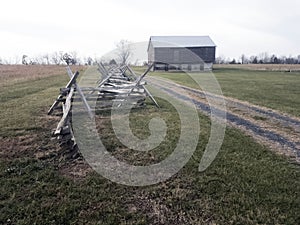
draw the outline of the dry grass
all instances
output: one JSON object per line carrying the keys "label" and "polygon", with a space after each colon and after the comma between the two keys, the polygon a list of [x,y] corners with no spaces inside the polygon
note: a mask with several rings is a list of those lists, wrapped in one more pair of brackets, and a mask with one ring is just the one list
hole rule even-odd
{"label": "dry grass", "polygon": [[[12,85],[26,81],[38,79],[55,75],[63,74],[67,73],[65,67],[67,66],[45,65],[0,65],[0,87]],[[78,70],[83,67],[76,66],[72,66],[73,70]]]}

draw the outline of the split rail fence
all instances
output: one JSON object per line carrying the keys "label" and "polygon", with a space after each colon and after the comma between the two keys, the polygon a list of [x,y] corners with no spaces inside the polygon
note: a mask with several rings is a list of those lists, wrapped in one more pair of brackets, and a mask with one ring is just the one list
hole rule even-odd
{"label": "split rail fence", "polygon": [[[154,104],[159,108],[159,105],[146,87],[145,88],[146,83],[143,79],[151,69],[153,65],[150,65],[144,73],[138,76],[128,65],[116,65],[108,67],[104,66],[101,62],[98,66],[99,75],[100,77],[95,87],[80,87],[77,82],[79,74],[77,70],[74,74],[69,66],[67,68],[67,72],[70,79],[66,86],[60,89],[60,93],[48,111],[48,115],[52,115],[54,111],[58,112],[61,118],[53,134],[59,139],[61,143],[72,143],[74,148],[76,144],[72,128],[72,106],[74,101],[82,101],[85,108],[90,118],[93,118],[95,114],[95,109],[92,110],[89,104],[89,99],[97,99],[97,106],[96,110],[106,110],[111,109],[112,105],[115,104],[120,108],[124,102],[132,104],[132,107],[136,108],[145,106],[145,101],[148,96]],[[76,92],[79,95],[80,99],[74,97]]]}

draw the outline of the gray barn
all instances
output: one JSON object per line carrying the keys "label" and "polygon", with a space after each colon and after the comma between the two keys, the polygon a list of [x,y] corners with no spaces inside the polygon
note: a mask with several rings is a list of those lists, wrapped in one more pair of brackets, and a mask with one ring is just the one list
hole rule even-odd
{"label": "gray barn", "polygon": [[176,70],[199,71],[203,71],[212,70],[212,66],[215,59],[215,54],[216,46],[209,36],[151,36],[149,42],[147,51],[148,53],[148,63],[154,63],[153,69],[156,70],[160,69],[169,70],[175,69]]}

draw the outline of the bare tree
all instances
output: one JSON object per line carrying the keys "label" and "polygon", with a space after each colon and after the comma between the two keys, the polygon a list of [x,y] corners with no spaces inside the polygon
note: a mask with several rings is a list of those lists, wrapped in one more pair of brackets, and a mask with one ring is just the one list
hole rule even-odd
{"label": "bare tree", "polygon": [[24,65],[28,65],[28,61],[27,60],[28,56],[27,55],[23,55],[22,58],[22,64]]}
{"label": "bare tree", "polygon": [[218,64],[224,64],[226,60],[224,56],[222,55],[221,55],[215,59],[215,63]]}
{"label": "bare tree", "polygon": [[132,51],[130,45],[132,43],[127,40],[121,40],[120,42],[116,44],[117,50],[117,54],[121,63],[122,64],[126,64],[129,58],[132,54]]}
{"label": "bare tree", "polygon": [[59,51],[58,54],[61,62],[64,62],[64,52],[63,51]]}
{"label": "bare tree", "polygon": [[32,65],[36,64],[40,65],[43,64],[43,56],[42,55],[38,55],[34,57],[32,61],[33,61],[33,62],[29,64],[34,64]]}
{"label": "bare tree", "polygon": [[44,59],[47,65],[51,64],[50,63],[50,57],[48,53],[45,53],[43,56]]}
{"label": "bare tree", "polygon": [[268,53],[267,52],[263,52],[259,54],[258,55],[258,62],[261,64],[266,63],[270,63],[270,58]]}
{"label": "bare tree", "polygon": [[86,60],[87,65],[91,66],[93,63],[93,59],[90,57],[89,56]]}
{"label": "bare tree", "polygon": [[76,51],[71,51],[70,54],[72,58],[71,64],[72,63],[74,65],[78,63],[79,62],[78,55]]}
{"label": "bare tree", "polygon": [[258,62],[257,56],[251,56],[250,58],[250,62],[253,64],[257,64]]}
{"label": "bare tree", "polygon": [[73,59],[71,55],[67,53],[66,52],[63,56],[63,60],[67,63],[67,65],[73,64],[72,61]]}
{"label": "bare tree", "polygon": [[279,62],[278,58],[274,53],[270,58],[270,63],[275,64],[277,64]]}
{"label": "bare tree", "polygon": [[54,52],[51,56],[52,62],[56,65],[60,65],[61,61],[61,58],[59,53],[58,52]]}
{"label": "bare tree", "polygon": [[244,53],[243,55],[242,53],[241,58],[241,63],[243,64],[247,63],[247,58]]}

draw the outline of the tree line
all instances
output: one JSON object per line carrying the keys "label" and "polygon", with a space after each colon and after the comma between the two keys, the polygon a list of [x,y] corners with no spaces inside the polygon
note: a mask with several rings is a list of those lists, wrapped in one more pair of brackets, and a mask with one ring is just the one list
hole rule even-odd
{"label": "tree line", "polygon": [[94,58],[90,57],[79,57],[76,51],[69,52],[69,53],[61,51],[55,51],[57,52],[50,53],[40,54],[36,56],[32,56],[25,54],[11,58],[1,58],[0,56],[0,65],[10,65],[14,64],[33,65],[63,65],[67,64],[70,65],[92,65],[98,60],[95,56]]}
{"label": "tree line", "polygon": [[[57,52],[41,54],[37,56],[32,57],[26,54],[19,56],[15,56],[12,60],[12,58],[6,59],[8,58],[2,59],[0,56],[0,64],[12,64],[35,65],[61,65],[65,64],[72,65],[93,65],[100,61],[107,63],[116,63],[115,59],[111,59],[110,58],[108,62],[104,62],[108,60],[95,57],[94,58],[89,56],[87,57],[79,57],[76,51],[72,51],[68,53],[61,51],[55,51]],[[131,42],[127,40],[120,40],[116,45],[116,50],[115,52],[117,61],[122,64],[128,63],[129,58],[132,54],[131,46]]]}
{"label": "tree line", "polygon": [[216,64],[300,64],[300,54],[296,57],[292,56],[280,56],[273,54],[271,54],[271,55],[266,52],[257,55],[247,56],[243,54],[237,59],[234,58],[232,59],[221,56],[217,57],[215,61]]}
{"label": "tree line", "polygon": [[[0,65],[5,64],[12,64],[35,65],[66,65],[64,64],[73,65],[93,65],[100,61],[107,61],[101,58],[93,57],[80,57],[75,50],[68,53],[61,51],[57,51],[52,53],[47,53],[32,57],[25,54],[20,55],[13,58],[0,58]],[[257,55],[247,56],[243,53],[238,59],[232,58],[227,58],[223,55],[216,57],[215,62],[217,64],[300,64],[300,54],[296,57],[292,56],[280,56],[273,54],[269,54],[266,52]],[[122,40],[116,44],[116,49],[117,61],[122,64],[129,63],[129,58],[132,54],[130,46],[130,42],[126,40]],[[132,64],[135,65],[135,63]]]}

